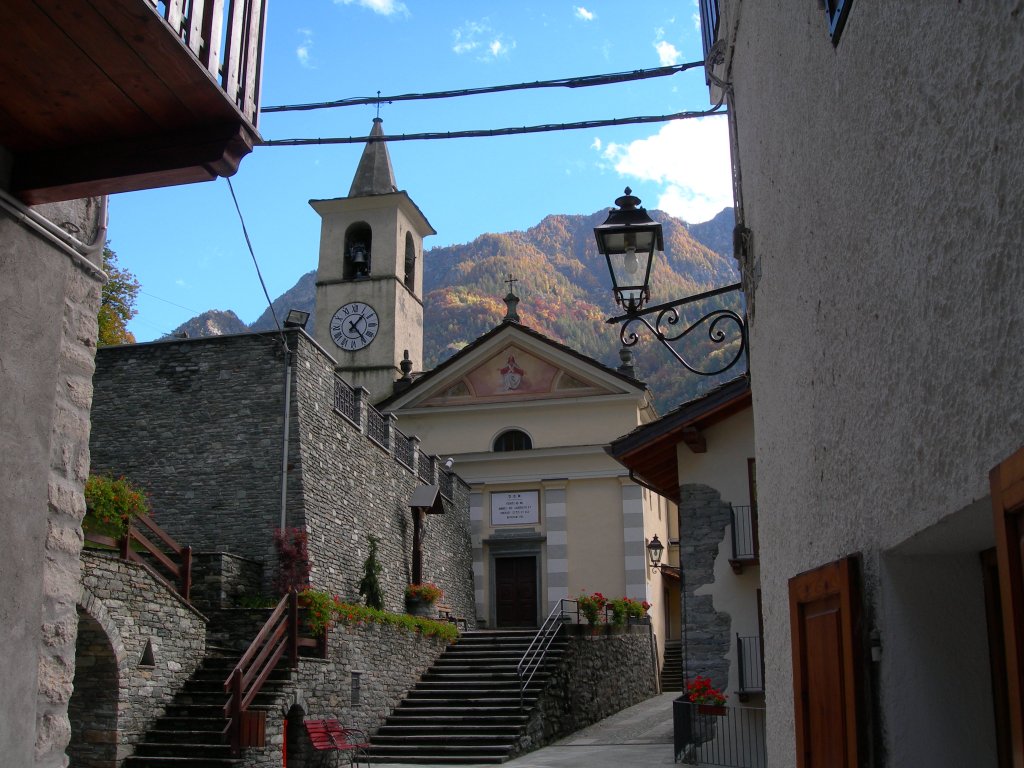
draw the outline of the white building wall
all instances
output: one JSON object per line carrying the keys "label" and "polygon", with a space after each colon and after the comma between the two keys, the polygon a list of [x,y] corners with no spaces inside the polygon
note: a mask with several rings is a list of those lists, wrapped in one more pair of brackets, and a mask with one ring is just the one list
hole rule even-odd
{"label": "white building wall", "polygon": [[[746,225],[752,230],[753,261],[745,266],[752,291],[751,353],[761,521],[761,569],[767,649],[769,762],[776,767],[795,764],[787,580],[795,574],[859,550],[865,557],[867,620],[877,623],[885,651],[879,679],[883,742],[890,755],[913,755],[915,759],[891,764],[925,764],[920,755],[938,755],[935,765],[982,764],[977,754],[968,762],[949,761],[962,740],[936,720],[909,715],[921,705],[920,680],[954,680],[954,656],[977,644],[975,638],[960,638],[957,647],[938,652],[939,609],[891,610],[885,604],[901,595],[932,596],[942,592],[924,585],[942,569],[893,567],[893,584],[880,578],[881,553],[929,526],[956,522],[952,515],[987,496],[988,470],[1024,442],[1024,260],[1020,254],[1024,235],[1024,29],[1018,14],[1004,3],[853,3],[839,46],[832,46],[820,3],[791,0],[723,1],[723,28],[733,41],[726,67],[733,86]],[[985,711],[984,684],[960,694],[959,708]],[[992,540],[954,542],[968,558]],[[947,596],[951,605],[978,606],[972,575],[973,603],[957,591]],[[912,661],[913,679],[886,676]],[[989,740],[991,728],[972,733],[971,739]]]}

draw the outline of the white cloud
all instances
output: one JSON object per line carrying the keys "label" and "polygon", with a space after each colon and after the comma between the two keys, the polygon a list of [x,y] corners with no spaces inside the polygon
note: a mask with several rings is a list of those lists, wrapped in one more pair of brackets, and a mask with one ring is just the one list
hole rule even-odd
{"label": "white cloud", "polygon": [[595,137],[591,145],[591,148],[600,151],[602,148],[602,141],[599,137]]}
{"label": "white cloud", "polygon": [[315,68],[311,61],[311,51],[313,44],[313,34],[311,30],[307,29],[299,29],[298,32],[303,37],[302,41],[296,49],[296,55],[300,65],[306,68]]}
{"label": "white cloud", "polygon": [[596,18],[596,14],[581,6],[576,6],[574,9],[576,17],[585,21],[591,21]]}
{"label": "white cloud", "polygon": [[341,4],[348,5],[355,4],[373,11],[378,14],[388,16],[398,14],[408,16],[409,12],[406,5],[398,0],[334,0],[335,4]]}
{"label": "white cloud", "polygon": [[701,22],[699,10],[699,4],[698,0],[693,0],[693,5],[695,9],[692,14],[692,19],[696,30],[699,31],[701,30]]}
{"label": "white cloud", "polygon": [[[723,116],[672,121],[652,136],[626,144],[608,143],[600,157],[621,175],[661,185],[660,195],[654,206],[647,202],[648,208],[657,208],[691,223],[706,221],[726,207],[733,205],[727,122]],[[599,149],[596,141],[591,148]]]}
{"label": "white cloud", "polygon": [[486,20],[476,22],[467,22],[452,32],[454,42],[452,48],[453,52],[459,55],[476,51],[480,51],[482,55],[477,56],[478,60],[484,61],[506,55],[517,46],[514,40],[506,41],[502,33],[495,33]]}
{"label": "white cloud", "polygon": [[655,43],[654,46],[658,54],[661,66],[667,66],[677,64],[681,59],[681,53],[675,46],[664,40]]}

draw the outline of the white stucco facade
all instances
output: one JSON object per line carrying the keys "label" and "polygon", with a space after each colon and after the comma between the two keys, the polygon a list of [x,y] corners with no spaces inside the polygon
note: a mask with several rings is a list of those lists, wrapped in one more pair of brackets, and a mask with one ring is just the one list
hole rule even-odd
{"label": "white stucco facade", "polygon": [[715,72],[731,82],[742,215],[752,245],[742,264],[749,305],[766,654],[769,764],[796,765],[790,611],[787,583],[794,575],[857,552],[863,556],[865,629],[876,644],[876,660],[866,665],[862,724],[866,755],[884,765],[994,765],[997,758],[980,553],[994,546],[988,472],[1024,443],[1024,157],[1024,26],[1019,9],[1004,3],[853,3],[838,44],[833,44],[819,3],[779,0],[751,3],[722,0],[720,35],[726,42],[725,62]]}

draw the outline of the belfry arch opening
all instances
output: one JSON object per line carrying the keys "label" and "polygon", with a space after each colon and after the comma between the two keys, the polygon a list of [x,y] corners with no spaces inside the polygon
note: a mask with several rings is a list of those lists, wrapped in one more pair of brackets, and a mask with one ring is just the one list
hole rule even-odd
{"label": "belfry arch opening", "polygon": [[415,292],[416,252],[415,243],[411,233],[406,231],[405,240],[404,279],[405,286],[411,291]]}
{"label": "belfry arch opening", "polygon": [[343,279],[349,280],[367,277],[371,274],[372,232],[370,226],[364,222],[359,222],[352,225],[346,230],[344,244]]}

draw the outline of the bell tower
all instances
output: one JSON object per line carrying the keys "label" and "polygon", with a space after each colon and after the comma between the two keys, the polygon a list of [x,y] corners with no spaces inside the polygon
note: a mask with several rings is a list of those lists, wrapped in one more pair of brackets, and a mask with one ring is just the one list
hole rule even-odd
{"label": "bell tower", "polygon": [[373,404],[391,396],[406,349],[415,365],[422,367],[423,329],[423,238],[437,233],[406,192],[397,189],[388,149],[383,138],[382,119],[375,118],[347,197],[309,201],[322,220],[316,291],[315,340],[336,358],[337,370],[350,384],[367,388]]}

